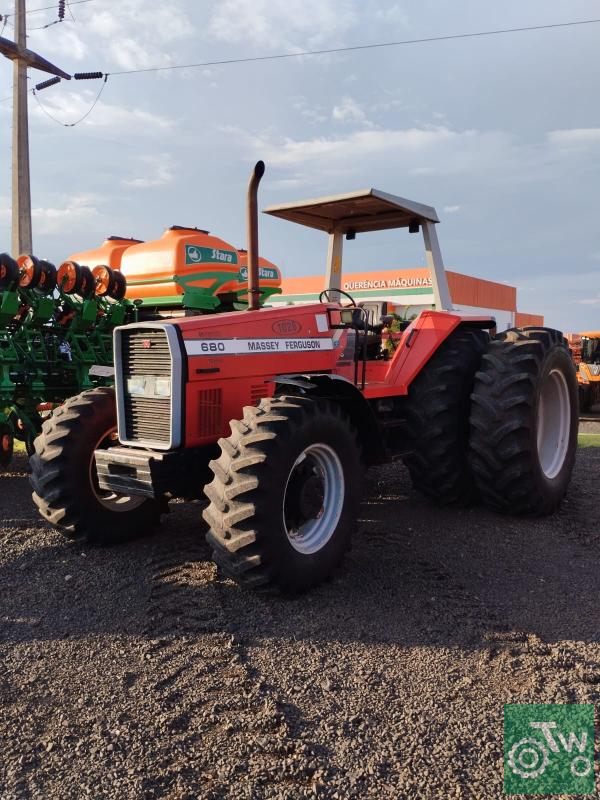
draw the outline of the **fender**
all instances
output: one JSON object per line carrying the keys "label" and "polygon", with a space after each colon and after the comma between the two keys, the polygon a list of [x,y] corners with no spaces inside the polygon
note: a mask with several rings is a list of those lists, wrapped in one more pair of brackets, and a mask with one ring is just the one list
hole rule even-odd
{"label": "fender", "polygon": [[283,393],[288,386],[301,390],[303,394],[332,400],[340,404],[349,417],[357,432],[364,460],[368,466],[389,461],[378,422],[371,406],[359,389],[350,380],[338,375],[325,373],[309,374],[293,374],[276,376],[273,380],[275,384],[275,395]]}

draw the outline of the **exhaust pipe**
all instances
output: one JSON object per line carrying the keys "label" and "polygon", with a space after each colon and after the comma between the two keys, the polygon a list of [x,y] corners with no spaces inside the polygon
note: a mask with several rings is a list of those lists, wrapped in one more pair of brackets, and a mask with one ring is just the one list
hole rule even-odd
{"label": "exhaust pipe", "polygon": [[257,162],[249,180],[247,192],[247,242],[248,264],[248,310],[258,310],[260,306],[259,270],[258,225],[258,213],[257,196],[259,183],[265,172],[265,165],[262,160]]}

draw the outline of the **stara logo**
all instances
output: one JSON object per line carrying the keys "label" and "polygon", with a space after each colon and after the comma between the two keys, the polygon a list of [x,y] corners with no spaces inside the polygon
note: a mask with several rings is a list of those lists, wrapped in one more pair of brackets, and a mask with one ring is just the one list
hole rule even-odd
{"label": "stara logo", "polygon": [[188,246],[187,253],[189,259],[193,262],[200,262],[202,258],[201,252],[196,247],[192,246]]}

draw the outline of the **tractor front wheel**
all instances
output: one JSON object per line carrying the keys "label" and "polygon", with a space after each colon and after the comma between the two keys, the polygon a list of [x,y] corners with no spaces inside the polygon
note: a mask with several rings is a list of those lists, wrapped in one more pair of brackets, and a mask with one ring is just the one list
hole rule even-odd
{"label": "tractor front wheel", "polygon": [[483,500],[496,509],[508,513],[535,515],[547,514],[556,509],[565,495],[570,479],[576,454],[578,422],[578,387],[575,371],[566,342],[559,331],[547,328],[510,329],[492,341],[476,377],[472,398],[470,451],[470,461],[473,474]]}
{"label": "tractor front wheel", "polygon": [[210,464],[215,479],[203,489],[211,503],[203,513],[210,528],[207,537],[215,560],[226,573],[245,586],[271,585],[286,593],[302,592],[328,578],[344,557],[356,524],[361,492],[361,466],[359,445],[349,420],[337,405],[323,400],[294,396],[262,400],[258,407],[245,407],[243,421],[231,421],[232,436],[220,440],[221,456]]}
{"label": "tractor front wheel", "polygon": [[71,398],[53,412],[52,416],[43,423],[42,431],[35,441],[35,451],[30,460],[33,499],[43,517],[70,538],[85,536],[88,541],[100,544],[113,544],[145,534],[155,527],[166,508],[166,503],[136,496],[124,496],[101,491],[98,485],[94,454],[95,450],[110,446],[116,442],[116,412],[113,388],[95,388]]}

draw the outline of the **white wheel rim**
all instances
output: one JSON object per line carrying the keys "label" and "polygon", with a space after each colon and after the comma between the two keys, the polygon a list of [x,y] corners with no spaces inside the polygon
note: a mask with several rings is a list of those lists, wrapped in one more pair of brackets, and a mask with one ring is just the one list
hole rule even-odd
{"label": "white wheel rim", "polygon": [[114,492],[102,492],[97,485],[97,476],[95,466],[95,452],[108,437],[116,433],[116,427],[103,435],[92,450],[92,454],[89,466],[89,478],[91,487],[94,495],[100,504],[109,511],[119,513],[131,511],[138,507],[144,502],[145,498],[140,496],[133,496],[121,495]]}
{"label": "white wheel rim", "polygon": [[561,471],[567,454],[571,427],[571,410],[569,389],[563,373],[555,368],[548,373],[541,388],[538,411],[537,446],[539,461],[544,475],[550,479],[555,478]]}
{"label": "white wheel rim", "polygon": [[323,443],[316,443],[306,448],[297,458],[287,478],[283,502],[283,524],[289,542],[296,551],[306,555],[314,554],[325,546],[335,531],[341,515],[345,494],[345,485],[342,463],[333,448]]}

